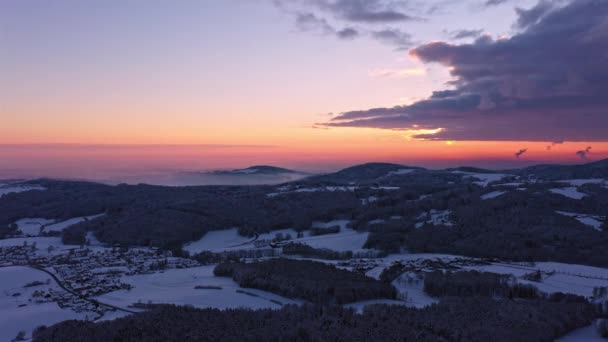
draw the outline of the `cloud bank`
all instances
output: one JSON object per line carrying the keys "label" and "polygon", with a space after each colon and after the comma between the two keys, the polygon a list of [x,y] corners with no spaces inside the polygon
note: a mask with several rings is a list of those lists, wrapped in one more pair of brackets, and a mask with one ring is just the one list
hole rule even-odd
{"label": "cloud bank", "polygon": [[410,55],[426,63],[436,63],[449,68],[452,78],[448,85],[451,89],[434,92],[429,98],[410,105],[343,112],[322,125],[329,127],[364,127],[399,130],[435,130],[435,134],[417,134],[414,138],[444,140],[576,141],[608,141],[608,98],[605,94],[608,82],[608,0],[546,1],[542,0],[530,9],[517,9],[518,18],[513,27],[519,31],[510,38],[495,40],[488,36],[481,36],[472,43],[456,44],[445,42],[432,42],[410,50]]}

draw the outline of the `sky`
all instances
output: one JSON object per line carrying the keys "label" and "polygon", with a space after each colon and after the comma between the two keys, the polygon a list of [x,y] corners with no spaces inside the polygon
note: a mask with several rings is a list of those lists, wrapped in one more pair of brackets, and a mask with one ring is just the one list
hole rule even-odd
{"label": "sky", "polygon": [[608,87],[608,2],[601,0],[210,0],[53,0],[2,0],[0,4],[0,177],[48,176],[98,178],[101,170],[127,173],[133,170],[187,170],[244,167],[253,164],[273,164],[310,171],[326,171],[362,162],[383,161],[433,167],[472,165],[497,168],[523,166],[542,162],[577,163],[608,158],[608,99],[602,91]]}

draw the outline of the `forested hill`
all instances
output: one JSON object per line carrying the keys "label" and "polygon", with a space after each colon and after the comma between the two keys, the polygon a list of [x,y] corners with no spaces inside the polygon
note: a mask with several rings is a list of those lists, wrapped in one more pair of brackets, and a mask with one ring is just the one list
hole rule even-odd
{"label": "forested hill", "polygon": [[[113,186],[84,182],[48,180],[35,180],[18,184],[20,190],[31,188],[31,191],[8,192],[10,184],[4,186],[6,194],[0,197],[0,238],[18,234],[15,222],[23,218],[67,219],[106,213],[103,217],[72,226],[62,232],[63,242],[71,244],[84,244],[89,233],[107,244],[156,246],[180,253],[184,244],[199,239],[209,231],[237,227],[242,235],[247,236],[288,228],[303,231],[309,230],[314,221],[348,220],[356,231],[370,233],[365,247],[392,253],[404,248],[416,252],[436,252],[517,260],[549,260],[608,266],[606,219],[608,212],[608,184],[602,176],[608,173],[608,160],[577,166],[540,166],[519,170],[498,172],[467,168],[444,170],[428,170],[400,165],[375,163],[356,166],[338,172],[274,186],[210,186],[170,187],[143,185],[123,185]],[[576,176],[594,177],[589,179],[569,179]]]}

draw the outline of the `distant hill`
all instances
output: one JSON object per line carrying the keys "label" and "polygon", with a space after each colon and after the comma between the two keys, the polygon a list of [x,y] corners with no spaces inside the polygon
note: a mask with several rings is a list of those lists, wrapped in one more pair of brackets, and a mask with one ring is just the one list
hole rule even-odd
{"label": "distant hill", "polygon": [[475,167],[470,167],[465,166],[461,167],[446,169],[446,171],[456,171],[474,173],[492,174],[495,173],[501,173],[501,172],[493,170],[484,169]]}
{"label": "distant hill", "polygon": [[407,166],[389,163],[367,163],[346,168],[335,173],[328,174],[310,177],[310,181],[323,182],[347,183],[356,182],[368,182],[393,175],[404,174],[415,171],[424,171],[424,168]]}
{"label": "distant hill", "polygon": [[522,169],[508,171],[511,173],[547,180],[579,179],[600,178],[608,178],[608,159],[598,161],[579,165],[536,165]]}
{"label": "distant hill", "polygon": [[292,170],[284,168],[272,166],[264,165],[257,165],[241,169],[212,171],[211,174],[218,175],[243,175],[247,174],[268,175],[282,174],[303,173]]}

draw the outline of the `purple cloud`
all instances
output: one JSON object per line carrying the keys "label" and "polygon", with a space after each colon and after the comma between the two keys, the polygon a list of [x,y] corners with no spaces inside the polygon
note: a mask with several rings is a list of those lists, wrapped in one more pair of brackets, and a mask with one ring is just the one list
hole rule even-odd
{"label": "purple cloud", "polygon": [[592,148],[593,147],[589,146],[584,150],[580,150],[576,152],[576,156],[577,155],[582,159],[588,159],[587,156],[590,152]]}
{"label": "purple cloud", "polygon": [[434,92],[431,97],[411,105],[343,112],[324,124],[329,127],[365,127],[407,130],[442,128],[437,134],[419,134],[416,138],[446,140],[591,141],[608,141],[608,97],[604,95],[608,86],[608,24],[608,0],[576,0],[559,7],[548,6],[546,1],[541,1],[530,10],[518,10],[517,27],[523,27],[519,33],[507,39],[494,40],[486,35],[469,44],[452,44],[445,42],[433,42],[410,50],[410,54],[427,63],[436,63],[449,67],[453,78],[449,85],[452,89]]}

